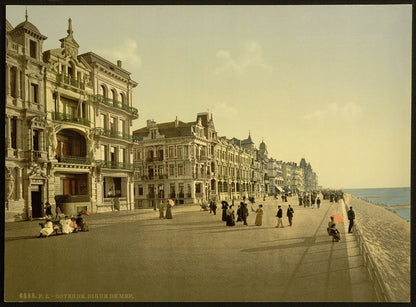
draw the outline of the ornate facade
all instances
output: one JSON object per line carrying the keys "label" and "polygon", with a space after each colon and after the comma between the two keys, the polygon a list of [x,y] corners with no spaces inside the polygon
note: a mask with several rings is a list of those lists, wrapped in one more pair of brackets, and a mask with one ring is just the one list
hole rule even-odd
{"label": "ornate facade", "polygon": [[6,221],[44,217],[44,203],[49,202],[55,210],[56,206],[65,214],[72,215],[86,208],[93,213],[108,210],[133,208],[133,173],[132,154],[133,140],[130,130],[133,120],[138,118],[137,109],[132,107],[132,89],[138,84],[130,79],[130,73],[121,68],[121,62],[115,65],[91,52],[78,56],[79,46],[73,36],[71,18],[68,23],[67,36],[60,40],[61,44],[60,48],[42,52],[42,44],[46,37],[29,21],[26,15],[26,20],[14,28],[7,21],[6,38],[7,53],[6,63]]}

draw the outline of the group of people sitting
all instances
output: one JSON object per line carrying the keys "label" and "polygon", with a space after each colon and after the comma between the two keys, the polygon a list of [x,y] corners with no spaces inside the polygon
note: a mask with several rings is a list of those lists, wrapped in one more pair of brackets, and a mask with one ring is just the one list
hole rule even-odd
{"label": "group of people sitting", "polygon": [[74,233],[80,231],[88,231],[88,225],[84,220],[81,213],[79,213],[76,218],[74,216],[70,218],[66,215],[62,220],[58,215],[58,219],[53,221],[49,218],[47,218],[45,223],[38,223],[41,227],[39,238],[42,237],[47,237],[53,233],[59,234],[58,233],[59,230],[63,234]]}

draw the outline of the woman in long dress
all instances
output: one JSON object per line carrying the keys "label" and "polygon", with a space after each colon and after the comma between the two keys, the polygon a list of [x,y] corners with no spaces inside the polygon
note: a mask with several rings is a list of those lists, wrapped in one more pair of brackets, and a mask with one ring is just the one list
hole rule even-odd
{"label": "woman in long dress", "polygon": [[222,203],[222,219],[223,221],[227,221],[226,215],[226,211],[228,208],[228,203],[225,201],[220,202]]}
{"label": "woman in long dress", "polygon": [[171,209],[172,207],[172,206],[168,201],[167,207],[166,205],[166,209],[165,218],[167,219],[171,219],[173,218]]}
{"label": "woman in long dress", "polygon": [[49,219],[47,219],[45,224],[43,228],[40,230],[40,234],[39,237],[45,236],[46,237],[53,233],[54,229],[53,228],[53,224],[51,220]]}
{"label": "woman in long dress", "polygon": [[226,226],[235,226],[235,218],[233,206],[235,205],[231,205],[226,211],[226,216],[227,220],[226,222]]}
{"label": "woman in long dress", "polygon": [[257,226],[261,226],[262,224],[262,220],[263,212],[262,205],[260,204],[258,209],[256,210],[256,214],[255,225]]}

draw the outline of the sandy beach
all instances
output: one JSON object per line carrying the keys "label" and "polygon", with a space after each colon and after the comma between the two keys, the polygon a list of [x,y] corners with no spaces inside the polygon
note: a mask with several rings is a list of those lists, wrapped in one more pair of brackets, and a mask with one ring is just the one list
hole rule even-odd
{"label": "sandy beach", "polygon": [[383,206],[376,205],[365,201],[349,194],[344,194],[344,199],[347,205],[353,207],[356,215],[356,224],[362,233],[375,262],[385,283],[389,295],[394,302],[410,302],[410,253],[411,249],[410,226],[410,222],[390,211]]}

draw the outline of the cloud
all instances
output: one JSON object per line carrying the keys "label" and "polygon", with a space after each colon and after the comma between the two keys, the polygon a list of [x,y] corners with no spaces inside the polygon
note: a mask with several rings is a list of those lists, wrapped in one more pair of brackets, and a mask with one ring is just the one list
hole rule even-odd
{"label": "cloud", "polygon": [[126,39],[121,44],[117,45],[113,45],[113,48],[109,49],[104,49],[99,51],[99,54],[106,58],[110,59],[115,62],[118,60],[120,60],[130,65],[141,66],[141,58],[138,52],[138,45],[136,41],[132,39]]}
{"label": "cloud", "polygon": [[227,118],[229,118],[229,116],[235,116],[239,113],[238,112],[237,108],[232,105],[225,102],[217,102],[213,107],[211,113],[217,116],[223,116]]}
{"label": "cloud", "polygon": [[243,73],[250,67],[259,67],[266,70],[272,70],[272,66],[264,59],[263,52],[261,45],[254,41],[248,41],[245,45],[241,55],[237,57],[233,57],[229,51],[225,50],[221,50],[217,51],[216,56],[218,61],[218,65],[214,73],[219,74],[227,71],[231,71],[239,73]]}
{"label": "cloud", "polygon": [[348,103],[344,106],[340,106],[336,103],[331,103],[321,110],[317,110],[311,113],[304,115],[304,119],[316,119],[320,120],[332,117],[342,118],[347,119],[351,119],[359,116],[362,114],[362,110],[360,106],[354,103]]}

